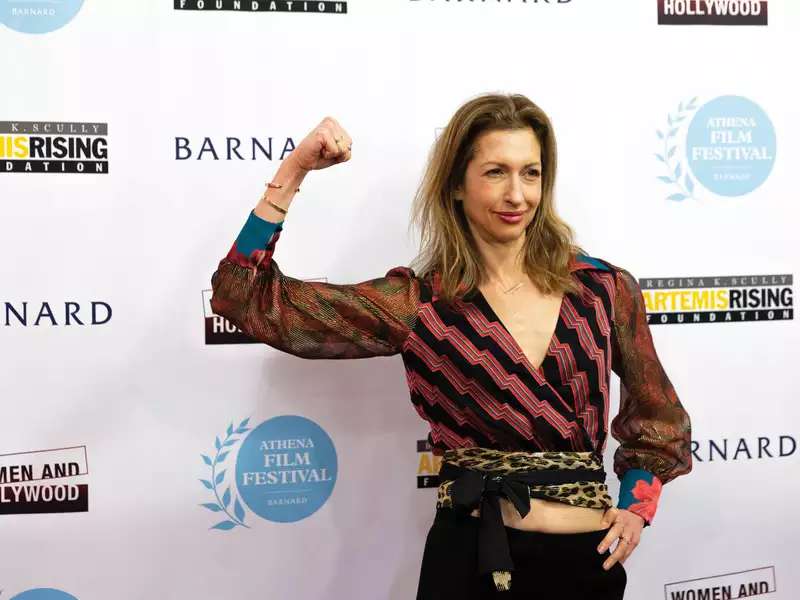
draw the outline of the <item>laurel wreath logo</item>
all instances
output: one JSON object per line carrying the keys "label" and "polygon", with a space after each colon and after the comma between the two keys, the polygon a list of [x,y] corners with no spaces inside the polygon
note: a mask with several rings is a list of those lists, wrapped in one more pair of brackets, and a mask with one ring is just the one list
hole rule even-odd
{"label": "laurel wreath logo", "polygon": [[[247,426],[249,422],[249,417],[242,421],[235,430],[232,423],[227,428],[225,438],[221,441],[218,435],[215,439],[215,454],[213,460],[205,454],[201,454],[204,463],[211,468],[211,480],[199,479],[205,488],[213,492],[216,502],[199,504],[212,512],[223,512],[228,518],[209,528],[227,531],[231,530],[238,526],[249,528],[245,521],[245,511],[238,497],[233,498],[230,484],[224,491],[220,497],[218,486],[224,484],[226,469],[217,472],[218,467],[222,466],[232,447],[241,439],[233,436],[243,434],[250,430]],[[233,500],[233,515],[230,511],[231,500]]]}
{"label": "laurel wreath logo", "polygon": [[696,109],[695,103],[698,97],[694,97],[687,103],[679,103],[677,113],[667,115],[667,127],[664,131],[656,130],[657,137],[664,142],[662,152],[655,154],[656,158],[666,166],[667,175],[657,176],[658,180],[677,188],[677,192],[670,195],[666,199],[673,201],[682,201],[688,199],[696,200],[694,194],[695,184],[684,165],[678,157],[673,160],[677,147],[674,138],[680,128],[679,124],[685,120],[690,112]]}

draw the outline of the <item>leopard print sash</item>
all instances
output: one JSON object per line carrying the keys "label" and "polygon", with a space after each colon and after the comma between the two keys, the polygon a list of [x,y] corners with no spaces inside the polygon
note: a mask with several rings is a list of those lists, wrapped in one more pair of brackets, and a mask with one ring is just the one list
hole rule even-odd
{"label": "leopard print sash", "polygon": [[[502,475],[527,471],[557,469],[578,469],[603,470],[602,463],[593,452],[540,452],[506,451],[477,447],[446,450],[442,461],[481,472],[491,472]],[[571,483],[551,485],[529,485],[530,497],[556,501],[576,506],[607,509],[613,505],[613,499],[609,496],[606,483],[579,481]],[[440,481],[437,496],[436,508],[453,508],[450,490],[453,480]]]}

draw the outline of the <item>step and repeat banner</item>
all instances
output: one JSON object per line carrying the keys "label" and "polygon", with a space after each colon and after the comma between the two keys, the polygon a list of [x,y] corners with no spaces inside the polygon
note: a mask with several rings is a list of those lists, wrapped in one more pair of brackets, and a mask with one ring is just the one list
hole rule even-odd
{"label": "step and repeat banner", "polygon": [[[335,117],[354,139],[351,161],[308,175],[292,206],[274,257],[286,274],[303,279],[347,284],[376,277],[416,256],[418,233],[408,229],[411,202],[433,142],[460,103],[485,92],[524,93],[552,116],[561,155],[556,204],[587,252],[629,269],[642,284],[658,354],[692,419],[694,471],[666,485],[658,514],[629,561],[626,599],[709,600],[757,597],[791,600],[800,597],[797,557],[800,418],[795,276],[799,273],[797,185],[800,142],[796,65],[800,2],[735,0],[341,0],[0,0],[0,224],[0,399],[0,599],[39,600],[414,598],[424,542],[434,515],[438,462],[426,445],[427,427],[411,406],[400,356],[344,361],[304,360],[254,342],[210,310],[211,276],[282,160],[326,114]],[[610,440],[605,457],[612,495],[619,487],[610,465],[616,443]]]}

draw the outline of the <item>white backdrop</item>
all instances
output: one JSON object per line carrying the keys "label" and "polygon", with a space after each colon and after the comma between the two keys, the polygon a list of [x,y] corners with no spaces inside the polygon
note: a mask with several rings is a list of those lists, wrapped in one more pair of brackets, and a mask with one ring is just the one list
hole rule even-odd
{"label": "white backdrop", "polygon": [[[797,237],[798,87],[793,71],[798,50],[799,3],[770,0],[768,26],[658,25],[658,0],[455,2],[440,0],[348,0],[346,14],[176,10],[170,0],[86,0],[68,23],[45,34],[0,27],[3,92],[0,96],[0,142],[28,136],[19,123],[107,123],[108,174],[6,172],[10,151],[0,156],[0,310],[0,456],[0,597],[101,599],[330,598],[407,600],[414,597],[423,544],[434,513],[435,489],[416,487],[427,429],[410,404],[400,357],[348,361],[308,361],[216,334],[207,299],[211,275],[280,162],[285,144],[297,144],[326,114],[336,117],[354,139],[352,161],[307,177],[288,218],[274,257],[287,275],[346,283],[378,276],[414,257],[418,240],[407,232],[410,203],[435,134],[464,100],[487,91],[524,93],[545,109],[553,120],[560,151],[557,206],[589,253],[627,268],[639,279],[792,275],[800,271]],[[797,563],[798,423],[796,362],[800,331],[791,311],[789,319],[707,324],[652,325],[659,356],[691,417],[697,448],[693,473],[665,486],[657,518],[626,565],[632,600],[696,598],[728,585],[737,598],[741,584],[783,600],[800,597]],[[248,417],[251,428],[284,414],[306,418],[326,432],[335,447],[338,468],[333,492],[311,516],[278,523],[243,507],[243,526],[213,529],[226,515],[200,505],[214,502],[202,454],[213,455],[215,438]],[[687,173],[687,127],[696,111],[723,96],[742,96],[768,114],[776,139],[764,182],[742,195],[727,196],[693,178],[694,198],[669,200],[678,187],[665,183],[658,136],[682,107],[670,172],[679,161]],[[43,487],[17,467],[48,462],[78,465],[53,482],[83,487],[88,503],[24,503],[22,489]],[[243,160],[225,160],[226,137],[240,138]],[[248,154],[253,137],[273,151],[271,159]],[[176,138],[188,138],[192,159],[176,160]],[[611,491],[616,497],[612,441],[605,453]],[[208,137],[220,158],[197,154]],[[66,323],[65,311],[76,308],[84,325]],[[773,456],[758,456],[759,438],[766,438]],[[228,473],[217,489],[237,492]],[[789,278],[766,287],[795,289]],[[726,459],[712,449],[729,444]],[[238,519],[233,500],[225,509]]]}

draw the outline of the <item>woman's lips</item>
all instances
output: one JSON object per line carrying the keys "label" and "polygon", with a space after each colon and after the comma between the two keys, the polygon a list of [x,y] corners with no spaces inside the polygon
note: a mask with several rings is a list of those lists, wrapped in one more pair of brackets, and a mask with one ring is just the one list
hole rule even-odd
{"label": "woman's lips", "polygon": [[524,213],[520,212],[497,212],[498,217],[504,222],[510,224],[517,223],[521,221]]}

